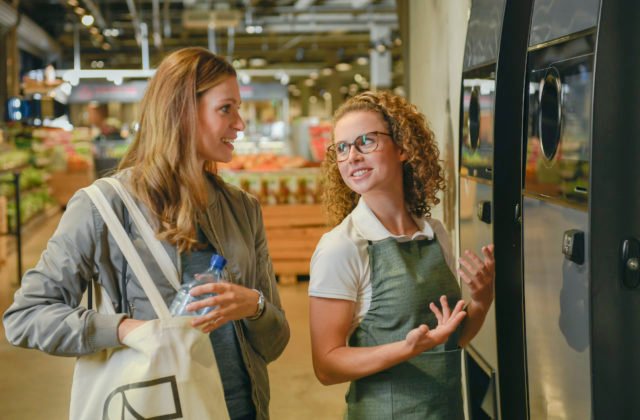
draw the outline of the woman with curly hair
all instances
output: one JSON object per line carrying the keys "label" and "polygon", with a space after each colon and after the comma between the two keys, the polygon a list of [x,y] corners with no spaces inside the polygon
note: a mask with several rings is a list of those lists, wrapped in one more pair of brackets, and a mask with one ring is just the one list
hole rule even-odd
{"label": "woman with curly hair", "polygon": [[493,298],[494,261],[492,244],[482,248],[484,260],[468,250],[460,261],[459,277],[469,286],[471,299],[465,307],[451,262],[448,238],[442,224],[430,217],[431,208],[439,203],[437,193],[445,187],[434,136],[422,114],[404,99],[386,92],[367,92],[351,98],[335,112],[333,142],[329,147],[324,165],[325,181],[324,200],[335,228],[322,237],[311,260],[310,315],[313,360],[316,376],[325,385],[351,381],[347,399],[347,419],[463,419],[460,348],[468,343],[480,329]]}

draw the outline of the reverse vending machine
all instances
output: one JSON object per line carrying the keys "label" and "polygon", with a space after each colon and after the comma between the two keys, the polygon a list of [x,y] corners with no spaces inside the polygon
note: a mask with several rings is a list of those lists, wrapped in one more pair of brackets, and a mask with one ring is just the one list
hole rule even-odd
{"label": "reverse vending machine", "polygon": [[600,0],[535,0],[530,35],[527,71],[527,86],[528,107],[526,123],[522,227],[523,238],[525,317],[528,394],[530,418],[591,418],[591,383],[589,333],[589,278],[590,236],[588,206],[595,48]]}
{"label": "reverse vending machine", "polygon": [[[480,248],[493,242],[492,225],[492,200],[494,125],[494,112],[497,63],[505,1],[485,0],[475,0],[472,4],[467,33],[462,75],[460,133],[459,204],[460,250],[470,249],[482,256]],[[474,419],[498,418],[497,370],[498,366],[496,340],[495,313],[492,305],[482,329],[467,348],[465,359],[469,416]],[[468,298],[463,287],[463,299]]]}
{"label": "reverse vending machine", "polygon": [[[633,23],[640,15],[638,5],[617,0],[534,0],[527,58],[525,132],[523,137],[522,242],[528,412],[531,419],[546,418],[577,419],[640,418],[640,404],[634,392],[640,383],[640,339],[635,337],[640,325],[640,294],[637,263],[638,243],[638,178],[620,173],[637,174],[639,144],[637,116],[639,91],[637,77],[639,34]],[[611,153],[617,157],[603,157]]]}
{"label": "reverse vending machine", "polygon": [[617,0],[531,0],[495,2],[477,0],[472,3],[462,79],[460,166],[460,246],[478,251],[480,246],[493,241],[496,245],[496,299],[485,325],[466,353],[469,412],[471,419],[640,419],[640,304],[640,82],[637,74],[640,69],[640,3]]}

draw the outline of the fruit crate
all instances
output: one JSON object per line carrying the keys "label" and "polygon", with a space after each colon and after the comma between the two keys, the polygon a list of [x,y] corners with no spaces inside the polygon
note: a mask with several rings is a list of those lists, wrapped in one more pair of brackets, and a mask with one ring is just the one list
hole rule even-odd
{"label": "fruit crate", "polygon": [[329,230],[321,204],[301,204],[299,205],[269,205],[263,206],[263,217],[270,254],[275,272],[281,285],[295,284],[300,276],[308,276],[311,257],[321,236]]}

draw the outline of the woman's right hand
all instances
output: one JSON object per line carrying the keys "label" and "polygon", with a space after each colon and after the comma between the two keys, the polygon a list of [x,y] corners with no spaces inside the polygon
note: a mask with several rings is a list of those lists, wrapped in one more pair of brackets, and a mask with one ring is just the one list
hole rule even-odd
{"label": "woman's right hand", "polygon": [[121,344],[124,339],[130,332],[139,327],[147,321],[138,320],[129,318],[124,318],[118,326],[118,339]]}
{"label": "woman's right hand", "polygon": [[452,312],[450,309],[446,296],[442,295],[440,299],[442,311],[433,303],[430,304],[430,309],[437,318],[438,324],[435,329],[430,329],[427,325],[423,324],[409,332],[406,337],[405,342],[413,355],[417,355],[423,352],[431,349],[445,342],[449,337],[458,327],[466,315],[466,311],[463,311],[464,304],[463,300],[458,301]]}

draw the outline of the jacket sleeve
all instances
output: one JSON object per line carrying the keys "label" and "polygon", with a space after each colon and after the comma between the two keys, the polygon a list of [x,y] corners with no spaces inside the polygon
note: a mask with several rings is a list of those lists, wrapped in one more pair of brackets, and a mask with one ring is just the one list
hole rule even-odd
{"label": "jacket sleeve", "polygon": [[82,191],[76,193],[69,203],[55,232],[48,242],[47,246],[35,268],[28,270],[23,277],[20,289],[15,294],[13,303],[4,314],[3,321],[8,341],[16,346],[38,349],[50,354],[65,356],[76,356],[91,353],[105,348],[118,346],[117,327],[124,315],[106,315],[80,306],[83,294],[95,276],[96,230],[95,213],[87,195]]}
{"label": "jacket sleeve", "polygon": [[248,339],[255,351],[268,363],[280,356],[289,341],[290,331],[288,322],[281,304],[271,260],[268,250],[261,209],[256,199],[251,196],[255,230],[256,270],[256,285],[263,293],[265,297],[265,308],[263,314],[256,320],[243,320],[246,330]]}

